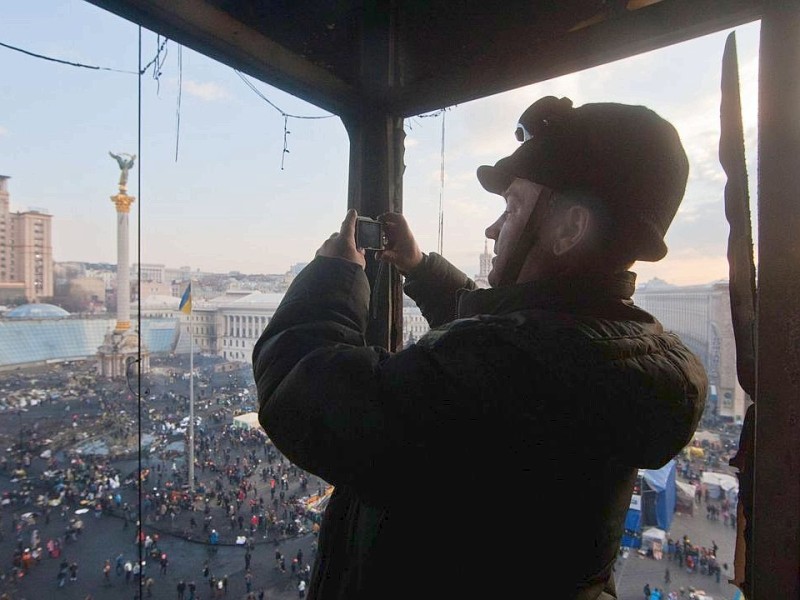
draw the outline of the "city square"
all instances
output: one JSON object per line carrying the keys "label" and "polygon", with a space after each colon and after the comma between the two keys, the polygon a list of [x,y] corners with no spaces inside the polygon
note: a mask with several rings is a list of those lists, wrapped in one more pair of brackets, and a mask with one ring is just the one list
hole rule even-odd
{"label": "city square", "polygon": [[[271,446],[263,432],[233,429],[234,415],[253,408],[252,377],[248,370],[221,371],[219,361],[198,359],[196,414],[199,419],[198,440],[219,436],[220,446],[196,457],[197,494],[191,511],[185,501],[177,501],[160,515],[153,495],[177,493],[185,498],[188,471],[186,450],[172,444],[187,434],[165,434],[167,422],[180,423],[188,412],[188,381],[174,374],[183,373],[188,361],[185,357],[169,361],[153,361],[155,373],[145,377],[148,395],[143,401],[142,438],[149,442],[142,452],[142,469],[149,474],[142,485],[144,532],[168,558],[168,567],[162,572],[159,557],[142,546],[142,560],[146,562],[142,585],[149,579],[152,597],[174,597],[179,580],[197,584],[197,598],[216,598],[209,581],[227,579],[228,597],[247,599],[248,566],[251,592],[265,591],[265,598],[284,600],[298,597],[297,586],[314,557],[318,513],[310,509],[297,513],[293,506],[310,507],[329,492],[326,482],[293,468]],[[89,395],[44,400],[16,411],[10,408],[0,412],[0,429],[7,459],[0,475],[0,486],[5,500],[0,508],[0,566],[3,576],[0,586],[12,600],[34,600],[47,588],[69,600],[135,598],[136,580],[117,570],[117,557],[134,564],[139,558],[136,530],[140,500],[134,477],[138,469],[136,401],[127,384],[98,380],[89,365],[69,364],[57,368],[20,370],[11,377],[3,393],[24,390],[29,397],[72,389]],[[727,565],[718,583],[714,576],[668,560],[666,552],[660,561],[633,548],[621,552],[614,570],[622,599],[640,599],[645,582],[669,592],[701,590],[715,600],[734,600],[737,589],[725,581],[732,573],[735,530],[720,519],[707,519],[707,503],[701,500],[691,514],[675,513],[669,535],[677,540],[687,534],[697,546],[710,547],[716,542],[719,563]],[[258,459],[248,469],[254,489],[250,498],[263,497],[275,521],[251,531],[249,522],[231,522],[224,506],[218,504],[212,491],[225,469],[254,456]],[[75,496],[48,503],[59,496],[49,471],[79,457],[91,464],[108,466],[105,475],[119,478],[121,487],[107,490],[99,512],[89,484]],[[287,489],[270,498],[272,474],[265,478],[262,471],[281,466],[287,475]],[[58,586],[59,565],[64,561],[78,563],[78,579]],[[33,532],[42,552],[24,568],[17,550],[32,549]],[[290,514],[296,518],[296,530],[284,527]],[[24,465],[25,477],[15,477],[16,462]],[[107,559],[113,571],[107,581],[102,570]],[[54,554],[46,548],[54,539],[61,550]],[[276,551],[285,557],[284,571],[279,567]],[[239,513],[249,518],[248,499]],[[218,531],[218,542],[211,544],[211,530]],[[103,419],[103,415],[117,415],[115,424]],[[270,505],[271,498],[284,496],[277,505]],[[222,489],[236,488],[228,478]],[[670,583],[663,581],[666,569],[670,569]],[[22,459],[18,449],[24,448],[29,460]],[[128,435],[109,435],[115,428]],[[293,563],[301,550],[303,563]],[[497,493],[515,494],[513,487]],[[482,544],[476,536],[476,552]],[[122,506],[132,507],[127,516]],[[78,521],[80,533],[74,533]]]}

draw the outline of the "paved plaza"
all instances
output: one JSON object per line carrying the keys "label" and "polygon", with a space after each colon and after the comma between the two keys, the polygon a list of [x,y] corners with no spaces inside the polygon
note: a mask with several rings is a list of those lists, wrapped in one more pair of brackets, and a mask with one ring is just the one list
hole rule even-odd
{"label": "paved plaza", "polygon": [[[313,560],[316,538],[312,513],[296,515],[293,501],[320,493],[327,483],[294,467],[278,451],[266,452],[267,439],[229,429],[236,406],[252,406],[252,376],[247,365],[236,372],[216,373],[211,369],[197,384],[199,395],[196,412],[203,425],[197,433],[207,445],[195,473],[201,493],[195,497],[193,510],[184,509],[162,515],[138,510],[147,494],[164,494],[172,477],[177,491],[186,465],[186,453],[165,453],[165,447],[140,459],[151,475],[140,491],[133,483],[119,487],[120,501],[134,507],[129,520],[115,501],[96,513],[85,488],[80,496],[47,509],[41,498],[52,493],[52,484],[43,475],[57,461],[63,468],[74,455],[69,449],[93,439],[138,439],[130,385],[96,381],[87,375],[79,398],[59,398],[20,410],[0,410],[0,450],[7,461],[0,471],[0,575],[0,591],[10,600],[99,600],[176,598],[179,580],[196,583],[195,600],[218,598],[244,600],[250,592],[267,600],[287,600],[300,597],[297,586],[305,567]],[[702,590],[714,600],[735,600],[737,589],[725,580],[687,570],[674,562],[642,556],[634,550],[618,561],[615,572],[620,600],[642,600],[645,582],[666,592],[683,590],[687,600],[692,589]],[[141,434],[154,435],[166,420],[183,418],[188,384],[182,377],[152,375],[147,378]],[[719,520],[706,519],[706,504],[698,504],[694,515],[676,514],[668,535],[677,540],[687,535],[696,546],[718,546],[718,561],[732,569],[736,531]],[[232,504],[220,499],[240,489],[242,466],[250,464],[249,489],[238,512],[247,517],[257,512],[269,512],[277,524],[250,530],[245,519],[239,522],[225,510]],[[19,446],[29,447],[28,440],[45,435],[54,439],[52,446],[63,445],[49,460],[33,453],[24,478],[14,476]],[[47,374],[7,377],[19,390],[33,385],[66,389],[64,369],[51,369]],[[44,549],[51,540],[61,541],[60,555],[45,552],[21,571],[13,568],[15,551],[36,546],[37,539]],[[94,457],[92,466],[112,469],[123,477],[138,471],[140,457],[131,455],[112,458]],[[145,560],[143,583],[152,580],[148,588],[116,570],[119,555],[122,562]],[[136,519],[144,520],[143,534],[158,542],[156,556],[144,551],[137,542]],[[62,561],[77,565],[77,577],[59,586],[58,575]],[[507,561],[507,548],[488,549],[503,560],[496,565],[499,577]],[[270,480],[274,475],[287,480],[279,495],[272,491]],[[516,558],[535,568],[536,556],[521,555]],[[226,580],[227,589],[212,590],[211,580]],[[476,537],[475,552],[486,552],[484,539]],[[209,531],[217,530],[219,543],[210,545]],[[163,552],[169,559],[164,569],[157,557]],[[107,578],[102,571],[106,560],[113,567]],[[80,534],[70,535],[76,521],[81,521]],[[285,567],[281,570],[275,553],[283,554]],[[512,497],[517,489],[497,490]],[[520,548],[529,547],[528,540],[520,540]],[[666,569],[670,571],[669,583],[664,582]],[[248,562],[246,546],[253,548]],[[298,526],[285,527],[287,520]]]}

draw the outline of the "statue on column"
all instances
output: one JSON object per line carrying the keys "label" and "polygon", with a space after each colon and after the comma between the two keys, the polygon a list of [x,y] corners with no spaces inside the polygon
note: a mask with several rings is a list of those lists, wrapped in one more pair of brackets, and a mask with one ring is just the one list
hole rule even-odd
{"label": "statue on column", "polygon": [[116,160],[121,171],[119,182],[119,187],[126,187],[129,170],[133,167],[136,156],[135,154],[129,154],[125,153],[115,154],[109,151],[109,155]]}

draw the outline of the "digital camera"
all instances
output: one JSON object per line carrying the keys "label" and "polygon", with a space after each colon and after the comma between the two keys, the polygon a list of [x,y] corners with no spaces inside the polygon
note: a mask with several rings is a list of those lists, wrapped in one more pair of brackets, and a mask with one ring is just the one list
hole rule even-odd
{"label": "digital camera", "polygon": [[355,238],[356,246],[359,248],[374,250],[383,250],[385,242],[383,225],[380,221],[365,217],[358,216],[356,224]]}

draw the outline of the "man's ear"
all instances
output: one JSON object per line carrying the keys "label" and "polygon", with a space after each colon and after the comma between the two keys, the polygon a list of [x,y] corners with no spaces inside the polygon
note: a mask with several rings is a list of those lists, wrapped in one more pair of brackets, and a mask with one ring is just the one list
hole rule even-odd
{"label": "man's ear", "polygon": [[559,219],[559,223],[555,231],[552,249],[555,256],[561,256],[577,246],[586,238],[593,223],[591,211],[586,207],[578,204],[574,204],[562,212]]}

